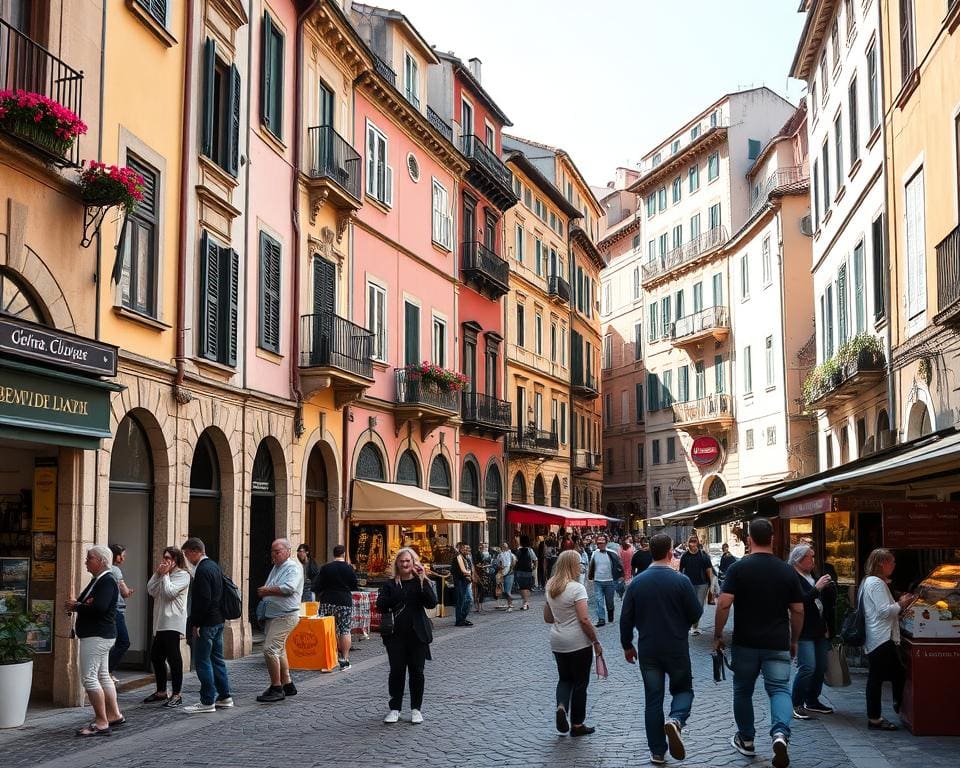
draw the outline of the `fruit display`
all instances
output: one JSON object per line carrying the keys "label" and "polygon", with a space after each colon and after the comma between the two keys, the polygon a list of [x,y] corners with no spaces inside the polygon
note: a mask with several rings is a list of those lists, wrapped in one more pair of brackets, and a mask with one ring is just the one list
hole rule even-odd
{"label": "fruit display", "polygon": [[914,637],[953,637],[960,638],[960,564],[943,564],[934,569],[920,584],[917,593],[917,599],[906,608],[901,617],[901,631]]}

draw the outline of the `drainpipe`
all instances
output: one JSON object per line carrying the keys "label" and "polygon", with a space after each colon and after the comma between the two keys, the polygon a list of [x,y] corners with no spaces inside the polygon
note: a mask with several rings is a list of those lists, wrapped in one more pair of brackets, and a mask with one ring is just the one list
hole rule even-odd
{"label": "drainpipe", "polygon": [[775,215],[778,250],[778,267],[780,275],[780,314],[781,336],[781,364],[784,377],[783,392],[783,397],[785,420],[785,444],[787,448],[787,457],[789,461],[789,451],[792,429],[792,424],[790,416],[790,404],[787,392],[787,383],[786,326],[785,271],[785,262],[782,227],[783,203],[782,198]]}

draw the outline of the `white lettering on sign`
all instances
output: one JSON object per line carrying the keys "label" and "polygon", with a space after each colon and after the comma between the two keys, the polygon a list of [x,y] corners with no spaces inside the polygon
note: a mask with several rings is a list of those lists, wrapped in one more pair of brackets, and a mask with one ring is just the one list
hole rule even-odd
{"label": "white lettering on sign", "polygon": [[26,389],[20,389],[12,387],[0,387],[0,404],[9,404],[44,410],[74,414],[82,416],[88,416],[88,401],[48,394]]}
{"label": "white lettering on sign", "polygon": [[45,340],[36,336],[28,331],[17,329],[12,333],[12,342],[16,345],[27,349],[31,349],[43,352],[48,351]]}

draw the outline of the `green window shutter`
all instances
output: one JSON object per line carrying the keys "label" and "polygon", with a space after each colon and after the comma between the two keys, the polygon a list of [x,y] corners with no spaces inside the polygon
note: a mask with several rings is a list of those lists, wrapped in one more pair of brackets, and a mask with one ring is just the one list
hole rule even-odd
{"label": "green window shutter", "polygon": [[208,157],[212,157],[213,148],[214,102],[215,67],[216,59],[216,42],[211,38],[207,38],[204,45],[204,61],[203,104],[201,139],[201,153]]}
{"label": "green window shutter", "polygon": [[201,237],[200,270],[199,346],[199,356],[217,362],[220,337],[220,249],[214,240],[204,231]]}
{"label": "green window shutter", "polygon": [[231,65],[230,72],[228,106],[229,131],[227,145],[226,170],[234,176],[238,176],[239,164],[240,122],[241,98],[241,81],[239,71],[235,65]]}
{"label": "green window shutter", "polygon": [[227,333],[226,343],[221,345],[221,353],[225,353],[225,359],[220,360],[230,366],[236,367],[238,358],[239,278],[239,255],[231,249],[225,247],[221,249],[222,263],[222,276],[221,289],[226,295],[227,300],[223,304],[225,311],[223,325]]}
{"label": "green window shutter", "polygon": [[262,31],[261,62],[261,92],[260,96],[261,108],[261,120],[271,131],[275,131],[272,121],[272,95],[271,90],[273,82],[272,61],[273,61],[272,50],[273,22],[268,12],[264,12]]}
{"label": "green window shutter", "polygon": [[280,244],[261,231],[259,254],[259,309],[258,343],[262,348],[279,353],[280,333],[280,292],[281,270],[281,249]]}
{"label": "green window shutter", "polygon": [[405,304],[405,364],[416,364],[420,362],[420,311],[419,307],[409,302]]}

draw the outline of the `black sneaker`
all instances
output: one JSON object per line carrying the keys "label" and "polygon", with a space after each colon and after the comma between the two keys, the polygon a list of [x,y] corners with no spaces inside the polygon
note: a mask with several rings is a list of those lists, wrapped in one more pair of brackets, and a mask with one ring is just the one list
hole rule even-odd
{"label": "black sneaker", "polygon": [[292,681],[282,686],[284,696],[293,696],[297,695],[297,689],[294,683]]}
{"label": "black sneaker", "polygon": [[681,736],[681,726],[678,720],[670,719],[665,722],[664,729],[664,733],[667,739],[671,757],[677,760],[683,760],[685,757],[685,748]]}
{"label": "black sneaker", "polygon": [[584,725],[578,726],[572,726],[570,730],[570,735],[574,737],[593,734],[596,730],[595,727]]}
{"label": "black sneaker", "polygon": [[339,660],[339,667],[340,671],[344,671],[348,670],[353,666],[349,660]]}
{"label": "black sneaker", "polygon": [[749,757],[754,757],[756,754],[754,742],[753,740],[743,740],[738,732],[731,737],[731,745],[740,753]]}
{"label": "black sneaker", "polygon": [[810,712],[821,714],[831,714],[835,711],[831,707],[817,700],[814,703],[805,705],[804,709]]}
{"label": "black sneaker", "polygon": [[612,613],[608,613],[608,616],[607,621],[611,623],[615,622],[614,621],[614,614]]}
{"label": "black sneaker", "polygon": [[567,733],[570,729],[565,709],[564,707],[558,706],[556,710],[556,728],[559,733]]}
{"label": "black sneaker", "polygon": [[811,714],[807,710],[807,708],[803,707],[794,707],[793,712],[793,718],[800,720],[809,720],[813,719]]}
{"label": "black sneaker", "polygon": [[773,753],[772,764],[773,768],[788,768],[790,761],[788,754],[788,744],[786,736],[782,733],[775,733],[773,739]]}
{"label": "black sneaker", "polygon": [[602,619],[601,619],[593,626],[597,627],[601,627],[606,625],[606,621]]}
{"label": "black sneaker", "polygon": [[264,692],[264,693],[256,697],[257,702],[266,703],[278,702],[284,700],[285,694],[282,687],[277,687],[269,686]]}

